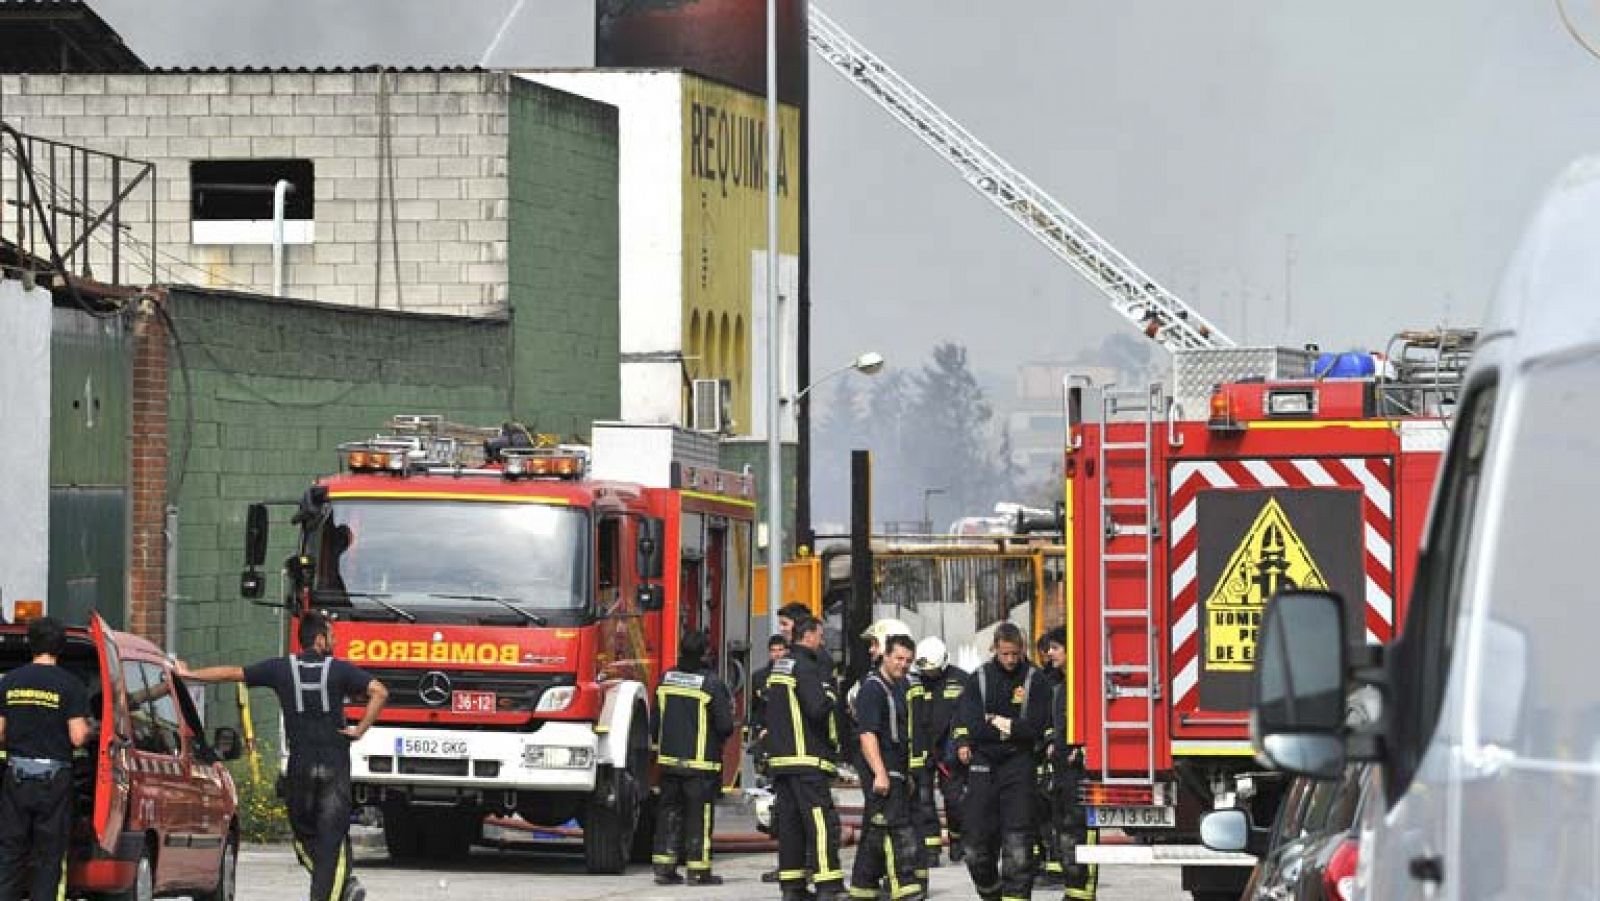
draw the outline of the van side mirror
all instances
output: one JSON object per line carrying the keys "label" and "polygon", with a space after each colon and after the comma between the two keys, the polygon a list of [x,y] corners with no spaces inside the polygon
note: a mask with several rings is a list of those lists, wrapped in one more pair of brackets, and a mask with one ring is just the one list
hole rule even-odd
{"label": "van side mirror", "polygon": [[637,551],[636,569],[641,580],[656,580],[662,578],[664,570],[663,559],[663,549],[665,526],[664,520],[654,517],[644,517],[639,520],[639,533]]}
{"label": "van side mirror", "polygon": [[1259,643],[1254,674],[1251,735],[1258,758],[1271,767],[1320,779],[1337,778],[1345,764],[1344,728],[1346,711],[1346,652],[1343,601],[1337,594],[1312,591],[1293,591],[1277,594],[1268,604]]}
{"label": "van side mirror", "polygon": [[1248,815],[1242,810],[1234,808],[1209,811],[1203,815],[1200,821],[1200,832],[1202,843],[1210,850],[1222,852],[1243,852],[1248,844],[1250,825]]}
{"label": "van side mirror", "polygon": [[242,745],[237,731],[230,727],[220,727],[215,730],[212,744],[212,748],[219,759],[227,761],[236,760],[242,756]]}
{"label": "van side mirror", "polygon": [[1270,841],[1270,831],[1256,827],[1251,821],[1248,811],[1240,808],[1227,808],[1210,811],[1202,815],[1200,822],[1201,842],[1210,850],[1228,853],[1244,853],[1259,856],[1266,851]]}

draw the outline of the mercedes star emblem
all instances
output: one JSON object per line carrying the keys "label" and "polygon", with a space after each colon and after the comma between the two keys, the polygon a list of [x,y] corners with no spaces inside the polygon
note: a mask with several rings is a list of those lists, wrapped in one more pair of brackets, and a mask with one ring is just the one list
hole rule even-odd
{"label": "mercedes star emblem", "polygon": [[429,706],[435,707],[442,706],[451,700],[452,686],[450,679],[445,673],[438,671],[431,671],[422,676],[418,683],[418,692],[422,701]]}

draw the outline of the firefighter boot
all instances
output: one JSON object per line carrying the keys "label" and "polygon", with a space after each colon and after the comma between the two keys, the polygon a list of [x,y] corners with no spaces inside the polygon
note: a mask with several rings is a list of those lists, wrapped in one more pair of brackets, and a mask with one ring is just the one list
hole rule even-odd
{"label": "firefighter boot", "polygon": [[684,883],[684,876],[677,871],[676,866],[661,864],[655,864],[654,869],[654,882],[658,885],[679,885]]}
{"label": "firefighter boot", "polygon": [[700,886],[710,886],[723,884],[723,880],[721,876],[716,874],[709,870],[691,870],[688,875],[687,881],[689,885]]}

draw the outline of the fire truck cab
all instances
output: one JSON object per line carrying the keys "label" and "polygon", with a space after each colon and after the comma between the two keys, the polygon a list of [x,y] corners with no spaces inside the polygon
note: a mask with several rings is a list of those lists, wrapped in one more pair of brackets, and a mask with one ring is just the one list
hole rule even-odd
{"label": "fire truck cab", "polygon": [[1211,807],[1250,806],[1268,823],[1277,802],[1272,776],[1260,773],[1249,744],[1248,711],[1256,637],[1268,599],[1284,588],[1322,588],[1361,601],[1350,605],[1351,633],[1371,643],[1389,642],[1404,610],[1421,534],[1472,332],[1409,336],[1392,355],[1318,355],[1311,350],[1251,347],[1176,351],[1171,389],[1159,384],[1128,390],[1067,377],[1068,445],[1064,460],[1065,623],[1069,633],[1066,722],[1071,742],[1083,746],[1089,772],[1081,790],[1091,826],[1119,828],[1130,841],[1080,847],[1081,862],[1181,865],[1184,887],[1200,898],[1236,898],[1253,858],[1207,851],[1198,841],[1198,817]]}
{"label": "fire truck cab", "polygon": [[[567,445],[508,425],[498,430],[466,429],[433,416],[397,416],[389,434],[339,446],[340,472],[318,480],[293,507],[299,549],[284,563],[284,603],[293,618],[314,609],[331,619],[335,652],[385,682],[391,698],[379,722],[352,749],[355,802],[381,809],[387,847],[394,857],[460,855],[479,837],[485,815],[514,815],[543,828],[579,821],[591,871],[614,872],[649,850],[650,710],[660,674],[674,663],[682,634],[708,631],[719,671],[735,691],[736,715],[742,715],[748,662],[755,488],[749,476],[718,470],[714,437],[663,427],[596,424],[594,446]],[[244,595],[262,596],[267,510],[261,503],[251,507]]]}

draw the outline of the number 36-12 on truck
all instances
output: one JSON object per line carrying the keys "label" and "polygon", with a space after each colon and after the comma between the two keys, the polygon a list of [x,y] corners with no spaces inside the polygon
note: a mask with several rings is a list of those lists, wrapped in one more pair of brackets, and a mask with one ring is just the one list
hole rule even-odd
{"label": "number 36-12 on truck", "polygon": [[[742,717],[749,666],[754,487],[750,477],[718,469],[715,437],[666,427],[596,424],[593,446],[562,443],[512,427],[473,430],[430,416],[396,416],[390,433],[338,447],[339,472],[317,480],[293,506],[297,547],[284,563],[282,602],[293,619],[315,609],[331,618],[335,653],[367,669],[389,687],[390,701],[378,723],[351,749],[355,803],[380,809],[388,851],[396,858],[461,855],[480,837],[484,816],[517,814],[536,826],[557,827],[575,819],[583,826],[585,861],[593,872],[620,872],[630,857],[648,859],[651,826],[648,722],[656,682],[676,658],[680,636],[701,629],[709,634],[717,668],[735,692],[735,714]],[[244,596],[264,596],[268,504],[249,509]],[[737,772],[738,744],[729,742],[724,773]]]}

